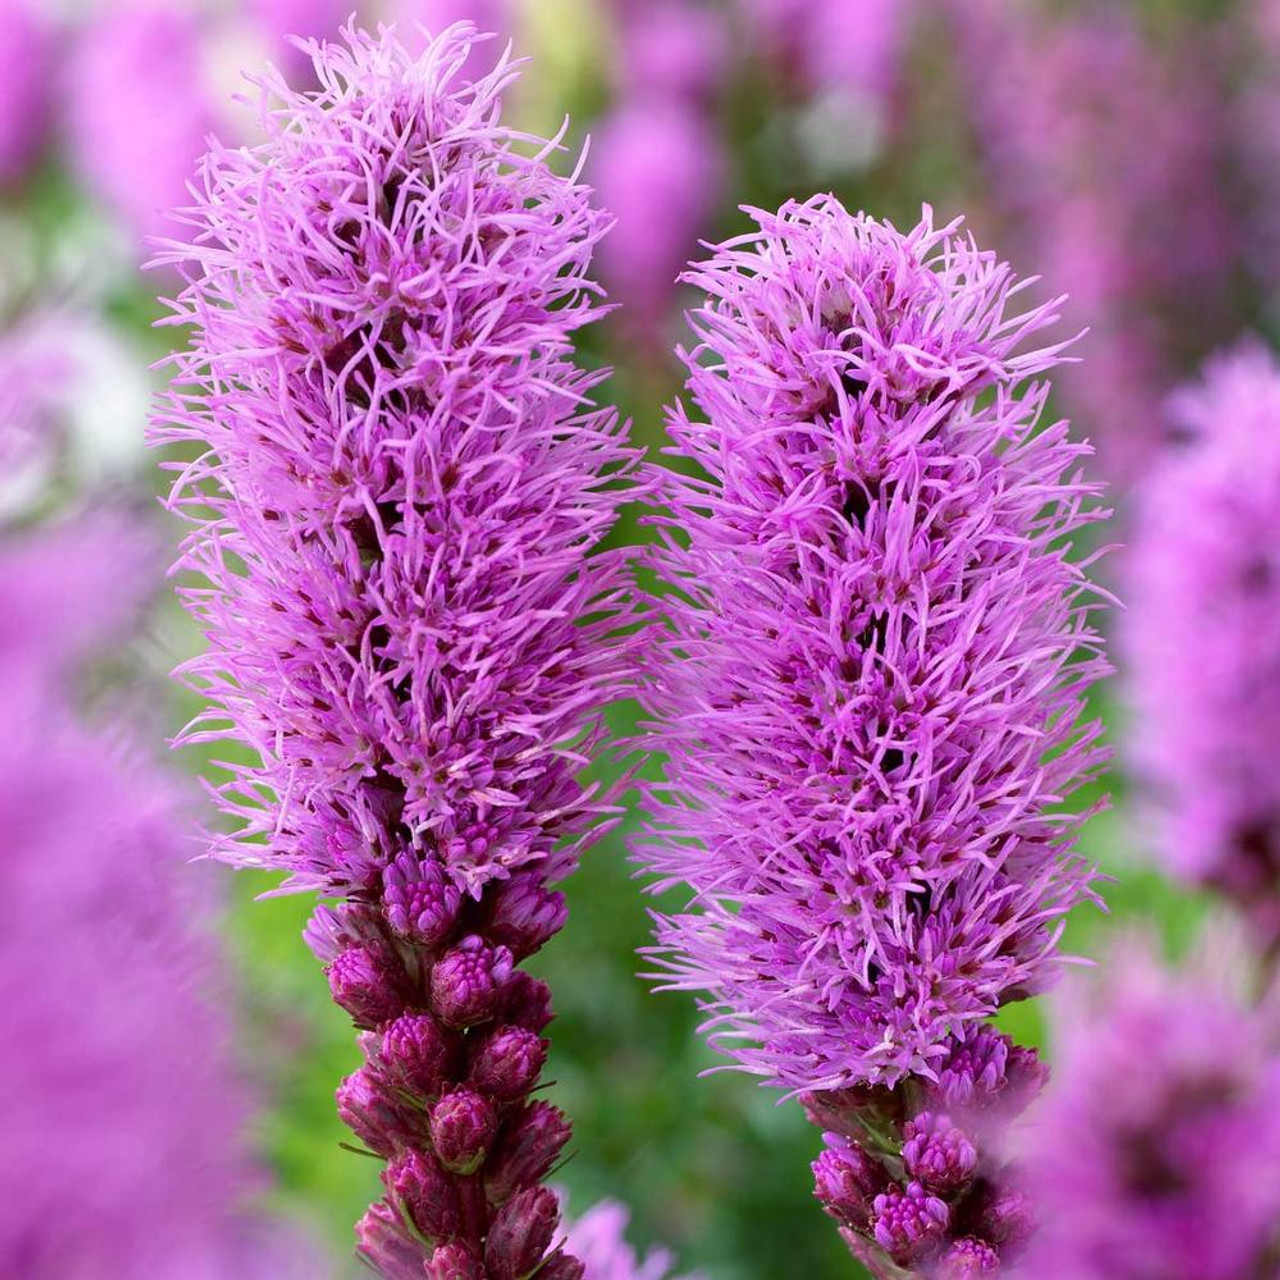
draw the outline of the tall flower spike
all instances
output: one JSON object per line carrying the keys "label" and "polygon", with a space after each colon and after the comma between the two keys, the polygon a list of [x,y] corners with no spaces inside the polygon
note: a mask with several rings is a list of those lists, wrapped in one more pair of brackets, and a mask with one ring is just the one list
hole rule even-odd
{"label": "tall flower spike", "polygon": [[1170,447],[1138,491],[1123,636],[1130,697],[1135,711],[1132,751],[1136,773],[1144,784],[1155,849],[1169,869],[1186,881],[1222,890],[1248,913],[1266,944],[1280,943],[1280,782],[1273,763],[1280,746],[1280,537],[1280,368],[1260,342],[1209,362],[1202,384],[1179,393],[1170,405],[1179,443]]}
{"label": "tall flower spike", "polygon": [[[1078,819],[1062,802],[1100,764],[1099,725],[1081,722],[1085,690],[1106,667],[1092,623],[1090,587],[1067,544],[1093,518],[1079,468],[1088,446],[1069,441],[1064,423],[1041,423],[1048,385],[1032,379],[1055,364],[1059,348],[1023,349],[1055,316],[1050,306],[1019,314],[1008,308],[1019,287],[1005,266],[929,216],[905,235],[822,196],[774,215],[752,211],[759,229],[728,242],[687,277],[707,298],[690,320],[699,343],[685,354],[690,392],[705,421],[678,404],[669,420],[676,453],[699,465],[702,475],[666,477],[670,515],[657,559],[669,622],[643,693],[667,773],[647,791],[648,826],[637,848],[661,889],[686,884],[695,894],[688,911],[658,918],[658,955],[668,987],[706,992],[712,1042],[745,1069],[803,1095],[861,1087],[899,1128],[911,1079],[930,1083],[1001,1005],[1044,988],[1059,967],[1054,949],[1064,913],[1091,893],[1092,870],[1071,850]],[[885,1193],[893,1224],[917,1207],[910,1188]],[[936,1206],[925,1205],[921,1246],[945,1239]],[[945,1174],[954,1190],[975,1167],[967,1145]],[[990,1083],[1000,1093],[1009,1052],[1005,1041]],[[836,1100],[836,1116],[860,1112],[861,1102]],[[930,1103],[929,1133],[949,1127]]]}
{"label": "tall flower spike", "polygon": [[593,407],[589,394],[602,377],[574,365],[571,335],[603,310],[586,270],[606,222],[582,185],[548,167],[555,143],[538,143],[501,125],[499,100],[517,73],[505,59],[472,81],[478,37],[459,25],[411,55],[391,31],[311,48],[319,90],[301,95],[268,77],[260,148],[212,151],[203,167],[194,243],[162,255],[186,273],[174,320],[194,330],[158,439],[202,444],[206,452],[178,475],[171,502],[197,523],[180,564],[206,580],[183,593],[211,645],[183,674],[212,704],[187,732],[187,741],[236,736],[260,756],[214,791],[241,828],[215,846],[225,860],[292,872],[287,884],[344,900],[319,909],[307,934],[339,1001],[360,1028],[367,1064],[339,1093],[343,1114],[388,1161],[388,1196],[359,1226],[362,1253],[387,1275],[454,1274],[469,1265],[518,1270],[558,1257],[554,1219],[536,1188],[569,1138],[567,1122],[549,1103],[528,1103],[545,1055],[546,987],[513,967],[561,926],[564,910],[546,883],[564,876],[615,806],[576,777],[601,740],[600,705],[631,684],[635,640],[626,557],[598,547],[630,493],[620,484],[636,463],[614,412]]}

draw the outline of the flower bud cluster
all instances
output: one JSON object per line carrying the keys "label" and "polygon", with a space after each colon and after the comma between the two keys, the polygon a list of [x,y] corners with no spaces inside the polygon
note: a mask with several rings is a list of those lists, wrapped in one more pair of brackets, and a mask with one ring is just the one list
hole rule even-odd
{"label": "flower bud cluster", "polygon": [[824,1134],[824,1148],[813,1166],[816,1198],[838,1223],[855,1254],[877,1275],[894,1275],[899,1267],[938,1280],[960,1280],[1001,1271],[1021,1253],[1033,1229],[1028,1199],[1018,1188],[1020,1172],[1005,1159],[1000,1143],[1009,1124],[1040,1091],[1048,1073],[1035,1054],[985,1025],[978,1025],[956,1039],[931,1081],[917,1079],[895,1087],[814,1095],[805,1105],[815,1123],[834,1126]]}

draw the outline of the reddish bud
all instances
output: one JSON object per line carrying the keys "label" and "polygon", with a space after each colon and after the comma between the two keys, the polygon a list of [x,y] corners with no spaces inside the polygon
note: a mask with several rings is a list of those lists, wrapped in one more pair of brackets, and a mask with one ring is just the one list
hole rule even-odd
{"label": "reddish bud", "polygon": [[485,1264],[492,1280],[521,1280],[535,1270],[552,1240],[559,1220],[559,1206],[555,1195],[549,1188],[537,1186],[526,1188],[510,1200],[495,1216],[489,1231],[485,1249]]}
{"label": "reddish bud", "polygon": [[436,962],[431,975],[432,1007],[441,1020],[450,1026],[465,1027],[486,1021],[493,1016],[504,996],[504,988],[512,975],[513,957],[505,946],[490,947],[480,936],[470,936]]}
{"label": "reddish bud", "polygon": [[493,1106],[485,1096],[468,1089],[460,1089],[441,1098],[432,1110],[430,1125],[432,1143],[437,1157],[446,1168],[458,1174],[469,1175],[479,1167],[493,1142],[499,1121]]}
{"label": "reddish bud", "polygon": [[371,1028],[396,1017],[404,1009],[404,1001],[399,991],[395,976],[382,958],[367,946],[353,946],[341,951],[329,967],[327,973],[332,996],[336,1003],[350,1014],[357,1025]]}

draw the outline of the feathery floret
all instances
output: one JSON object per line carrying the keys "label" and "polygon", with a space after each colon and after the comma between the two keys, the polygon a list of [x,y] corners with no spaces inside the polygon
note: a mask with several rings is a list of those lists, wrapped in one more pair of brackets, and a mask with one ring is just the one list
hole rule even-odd
{"label": "feathery floret", "polygon": [[695,895],[688,911],[658,920],[659,952],[669,987],[707,992],[713,1041],[746,1069],[799,1092],[932,1075],[958,1039],[1005,1003],[1041,989],[1054,975],[1061,917],[1090,891],[1091,870],[1070,848],[1077,821],[1063,801],[1099,765],[1098,724],[1082,721],[1084,691],[1105,666],[1091,621],[1090,587],[1069,543],[1096,516],[1078,469],[1089,448],[1068,440],[1065,423],[1040,420],[1058,347],[1025,348],[1055,317],[1051,305],[1020,314],[1009,305],[1020,288],[1006,267],[950,226],[936,230],[929,214],[906,235],[824,197],[754,216],[758,229],[727,242],[687,277],[707,298],[690,320],[699,343],[684,355],[693,405],[671,412],[674,450],[703,473],[667,478],[672,515],[658,560],[670,621],[644,696],[655,721],[650,743],[668,758],[665,781],[649,788],[650,824],[638,850],[661,888],[687,883]]}
{"label": "feathery floret", "polygon": [[461,1259],[526,1274],[553,1236],[537,1186],[570,1136],[559,1111],[525,1101],[543,1059],[537,1034],[551,1017],[545,987],[512,968],[561,926],[563,902],[545,884],[567,873],[614,806],[576,776],[601,741],[600,706],[629,685],[633,645],[626,559],[598,547],[630,492],[618,483],[635,462],[614,412],[593,407],[589,394],[604,375],[574,364],[571,335],[603,310],[587,265],[606,223],[575,176],[557,177],[547,161],[556,144],[527,138],[500,123],[500,98],[517,73],[505,57],[473,79],[478,37],[460,25],[411,54],[390,30],[374,38],[349,28],[341,45],[312,46],[318,90],[298,95],[274,77],[265,80],[261,147],[213,150],[203,167],[192,244],[163,254],[188,280],[173,319],[194,331],[158,438],[205,449],[177,478],[172,504],[196,522],[181,564],[205,579],[183,593],[211,643],[184,675],[212,704],[185,735],[190,742],[231,735],[258,752],[215,792],[241,828],[215,847],[228,861],[290,871],[289,884],[347,900],[319,912],[307,934],[339,1001],[361,1028],[368,1066],[342,1088],[342,1111],[390,1164],[385,1179],[392,1200],[373,1208],[359,1228],[362,1252],[387,1275],[453,1274]]}

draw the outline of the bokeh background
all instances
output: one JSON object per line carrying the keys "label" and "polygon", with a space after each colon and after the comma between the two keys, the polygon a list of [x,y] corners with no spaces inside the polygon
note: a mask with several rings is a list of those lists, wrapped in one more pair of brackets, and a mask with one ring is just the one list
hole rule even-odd
{"label": "bokeh background", "polygon": [[[598,264],[621,308],[585,339],[584,359],[616,369],[607,390],[648,448],[662,448],[662,406],[679,392],[682,292],[674,277],[699,246],[745,228],[740,208],[831,189],[849,206],[909,225],[927,200],[942,220],[963,212],[976,235],[1051,293],[1068,292],[1062,336],[1086,330],[1054,401],[1098,447],[1095,471],[1111,485],[1112,541],[1124,543],[1128,495],[1165,446],[1165,398],[1213,352],[1247,332],[1275,338],[1280,257],[1280,6],[1270,0],[481,0],[360,6],[359,19],[440,24],[471,17],[531,60],[508,108],[532,130],[554,134],[567,116],[562,164],[572,166],[590,135],[584,172],[619,219]],[[207,134],[252,143],[252,113],[231,100],[254,89],[240,75],[270,59],[304,83],[308,64],[283,34],[334,35],[352,0],[0,0],[0,418],[35,434],[42,446],[0,475],[0,514],[11,525],[35,525],[86,504],[125,506],[174,543],[178,533],[152,500],[164,487],[142,433],[170,334],[152,327],[172,279],[141,271],[147,238],[180,232],[159,211],[178,203]],[[608,1195],[630,1204],[635,1244],[665,1243],[685,1268],[719,1280],[850,1275],[849,1259],[812,1197],[807,1169],[820,1140],[799,1109],[718,1064],[696,1035],[697,1011],[684,995],[654,995],[640,979],[649,905],[627,859],[624,822],[568,883],[571,923],[533,963],[556,991],[550,1095],[574,1117],[576,1154],[559,1176],[577,1212]],[[375,1194],[377,1165],[342,1148],[332,1089],[359,1061],[350,1028],[299,936],[311,903],[291,896],[260,899],[270,876],[222,872],[217,933],[230,956],[237,1057],[257,1099],[249,1137],[265,1171],[263,1204],[312,1233],[340,1276],[349,1273],[350,1226]],[[1124,683],[1116,680],[1099,697],[1119,758],[1106,786],[1116,803],[1086,826],[1082,847],[1110,873],[1109,916],[1085,912],[1068,928],[1067,949],[1088,956],[1124,921],[1152,922],[1174,951],[1187,948],[1205,914],[1201,899],[1160,874],[1124,767]],[[201,644],[156,573],[144,622],[100,662],[96,679],[129,689],[155,748],[199,709],[165,674]],[[1043,1042],[1042,1014],[1034,1002],[1007,1009],[1002,1023],[1028,1042]],[[195,780],[226,748],[189,749],[164,765]],[[1103,578],[1123,593],[1126,551],[1107,557]],[[633,729],[634,709],[623,703],[611,715],[620,736]],[[617,536],[645,536],[632,520]]]}

